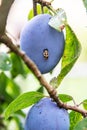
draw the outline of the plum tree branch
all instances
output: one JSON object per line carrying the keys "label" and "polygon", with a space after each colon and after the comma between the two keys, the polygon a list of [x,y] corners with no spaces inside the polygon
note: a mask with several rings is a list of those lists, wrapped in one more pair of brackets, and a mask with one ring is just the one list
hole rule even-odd
{"label": "plum tree branch", "polygon": [[33,61],[28,57],[27,56],[24,52],[19,49],[18,48],[17,46],[12,43],[11,39],[10,39],[5,35],[4,35],[0,38],[0,42],[4,44],[8,47],[17,55],[21,57],[21,58],[28,67],[28,68],[32,69],[31,70],[38,79],[41,84],[45,87],[48,92],[50,96],[58,105],[59,106],[64,108],[68,110],[73,110],[80,113],[85,117],[87,117],[87,111],[82,109],[77,106],[74,106],[68,105],[60,101],[57,95],[57,93],[56,89],[55,89],[48,83],[39,70]]}
{"label": "plum tree branch", "polygon": [[47,7],[52,4],[50,3],[52,2],[48,2],[44,0],[34,0],[35,2],[40,4],[44,6],[48,6]]}
{"label": "plum tree branch", "polygon": [[4,34],[5,30],[6,22],[8,14],[12,4],[13,4],[14,0],[3,0],[1,1],[0,10],[0,36],[2,36]]}
{"label": "plum tree branch", "polygon": [[19,50],[17,46],[16,46],[12,43],[11,39],[10,39],[5,35],[4,35],[0,38],[0,42],[3,43],[12,50],[15,54],[19,55],[28,67],[28,68],[32,69],[31,70],[34,74],[39,80],[42,85],[47,86],[47,87],[48,92],[52,95],[53,94],[51,94],[54,90],[51,85],[49,85],[46,81],[37,67],[33,61],[28,57],[26,55],[24,52]]}

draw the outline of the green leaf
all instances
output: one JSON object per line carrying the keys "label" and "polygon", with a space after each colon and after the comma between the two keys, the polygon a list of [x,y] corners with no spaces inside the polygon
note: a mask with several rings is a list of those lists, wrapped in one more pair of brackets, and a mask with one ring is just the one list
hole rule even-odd
{"label": "green leaf", "polygon": [[19,120],[21,119],[17,116],[16,116],[12,119],[16,121],[17,122],[15,122],[17,126],[19,129],[20,130],[24,130],[22,120]]}
{"label": "green leaf", "polygon": [[37,89],[37,93],[38,92],[44,93],[44,87],[43,86],[39,86],[41,87]]}
{"label": "green leaf", "polygon": [[83,104],[84,109],[86,109],[87,111],[87,99],[85,100],[84,100],[82,104]]}
{"label": "green leaf", "polygon": [[[7,94],[6,89],[8,82],[8,78],[2,71],[0,74],[0,103],[5,103],[3,102],[10,103],[8,102],[12,101],[12,96],[11,98],[9,94]],[[0,105],[0,107],[1,107],[1,106]]]}
{"label": "green leaf", "polygon": [[86,8],[87,11],[87,0],[82,0],[85,8]]}
{"label": "green leaf", "polygon": [[14,78],[20,74],[22,74],[25,78],[26,73],[24,69],[23,63],[20,57],[17,55],[13,53],[11,53],[12,65],[11,74],[13,78]]}
{"label": "green leaf", "polygon": [[8,79],[8,83],[6,89],[6,91],[14,100],[18,95],[19,97],[20,91],[21,93],[19,85],[14,82],[14,80],[10,79]]}
{"label": "green leaf", "polygon": [[78,122],[82,120],[82,115],[80,113],[73,111],[71,111],[69,115],[70,119],[70,130],[74,130],[73,129]]}
{"label": "green leaf", "polygon": [[22,110],[21,110],[18,111],[14,113],[17,115],[19,115],[24,118],[26,117],[25,111],[24,113]]}
{"label": "green leaf", "polygon": [[74,130],[87,130],[87,118],[85,118],[79,122],[75,127]]}
{"label": "green leaf", "polygon": [[72,68],[76,61],[80,55],[81,51],[81,47],[80,43],[77,38],[75,34],[69,25],[67,25],[66,28],[66,35],[65,48],[64,53],[62,58],[62,62],[60,74],[58,75],[57,80],[58,85],[60,85],[61,82],[68,73]]}
{"label": "green leaf", "polygon": [[4,101],[9,103],[14,99],[20,94],[20,87],[13,81],[15,80],[13,80],[8,77],[2,72],[0,74],[0,98],[4,100]]}
{"label": "green leaf", "polygon": [[[28,20],[32,19],[34,16],[33,10],[32,8],[29,12],[28,16]],[[37,14],[42,14],[41,5],[39,3],[37,6]],[[50,13],[47,7],[43,7],[44,11],[44,13]]]}
{"label": "green leaf", "polygon": [[0,72],[0,95],[3,95],[5,92],[6,87],[8,79],[7,79],[6,75],[2,72],[1,74]]}
{"label": "green leaf", "polygon": [[10,70],[12,66],[12,63],[10,57],[5,53],[1,52],[0,55],[0,69],[4,71]]}
{"label": "green leaf", "polygon": [[61,101],[64,102],[68,102],[73,100],[73,97],[69,95],[65,94],[59,94],[58,96]]}
{"label": "green leaf", "polygon": [[54,77],[50,80],[50,84],[55,88],[59,87],[58,86],[57,79],[58,78]]}
{"label": "green leaf", "polygon": [[10,103],[5,112],[5,117],[6,119],[13,113],[21,109],[23,109],[37,102],[42,98],[45,96],[41,93],[37,92],[28,92],[26,93],[25,93],[17,97],[14,101]]}

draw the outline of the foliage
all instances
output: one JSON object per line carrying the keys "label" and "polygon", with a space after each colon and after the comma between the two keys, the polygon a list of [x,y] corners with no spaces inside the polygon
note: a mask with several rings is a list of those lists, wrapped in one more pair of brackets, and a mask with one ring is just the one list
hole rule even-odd
{"label": "foliage", "polygon": [[0,52],[0,69],[5,70],[3,71],[10,70],[12,66],[11,60],[7,54],[2,52],[1,54]]}
{"label": "foliage", "polygon": [[85,118],[79,122],[75,127],[74,130],[87,130],[87,118]]}
{"label": "foliage", "polygon": [[16,98],[7,108],[6,112],[5,113],[5,117],[8,118],[10,114],[24,108],[36,103],[38,101],[45,96],[41,93],[37,92],[28,92],[26,93],[25,93]]}
{"label": "foliage", "polygon": [[71,111],[69,115],[70,117],[70,130],[73,130],[77,123],[82,120],[82,115],[81,114],[74,111]]}
{"label": "foliage", "polygon": [[83,0],[84,7],[86,8],[86,12],[87,10],[87,0]]}
{"label": "foliage", "polygon": [[[32,8],[29,12],[28,16],[28,20],[32,19],[34,17],[33,10]],[[37,6],[37,14],[41,14],[42,12],[41,5],[39,3]],[[50,13],[47,7],[43,7],[44,11],[44,13],[50,14],[48,13]]]}
{"label": "foliage", "polygon": [[[22,93],[22,89],[20,83],[18,84],[16,81],[17,78],[22,77],[23,80],[25,81],[26,78],[32,74],[32,72],[25,64],[20,57],[12,52],[6,52],[8,53],[0,52],[0,130],[8,130],[10,125],[10,123],[15,121],[15,124],[18,129],[18,130],[22,130],[23,128],[23,124],[21,119],[25,120],[25,113],[23,110],[24,108],[29,107],[37,102],[46,95],[44,93],[44,86],[40,85],[40,89],[39,87],[36,91],[31,91],[24,93]],[[81,51],[81,45],[76,35],[70,26],[70,25],[67,24],[65,29],[66,31],[66,35],[65,48],[64,53],[62,58],[60,74],[58,74],[56,78],[53,78],[50,82],[54,88],[56,88],[60,86],[62,81],[65,77],[70,71],[76,62],[80,55]],[[84,119],[81,114],[73,111],[71,111],[69,112],[71,127],[70,125],[70,130],[86,130],[87,128],[87,120],[86,118]],[[63,94],[59,94],[58,96],[60,100],[67,104],[73,101],[73,97],[69,95]],[[33,10],[32,8],[29,12],[28,17],[29,20],[34,17],[33,14]],[[87,110],[87,99],[85,99],[82,103],[84,109]],[[38,4],[37,9],[38,14],[42,13],[41,6],[39,5]],[[49,9],[46,6],[44,9],[45,14],[46,13],[50,13]],[[83,1],[86,8],[87,8],[87,1],[85,0]],[[7,120],[3,119],[5,118],[9,120]],[[26,86],[25,84],[24,88]]]}

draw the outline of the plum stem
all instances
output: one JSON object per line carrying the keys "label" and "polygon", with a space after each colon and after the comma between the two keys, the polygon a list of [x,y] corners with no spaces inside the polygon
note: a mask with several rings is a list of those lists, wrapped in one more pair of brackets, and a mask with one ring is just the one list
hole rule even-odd
{"label": "plum stem", "polygon": [[17,55],[21,57],[21,58],[27,66],[27,67],[31,69],[31,70],[37,78],[41,84],[42,85],[45,87],[49,94],[52,99],[57,103],[60,108],[62,108],[62,107],[68,110],[69,108],[69,110],[73,110],[80,113],[85,117],[87,117],[87,111],[82,109],[75,105],[73,106],[66,104],[60,101],[57,95],[57,93],[56,89],[53,88],[46,80],[41,73],[36,65],[23,51],[19,50],[17,46],[13,44],[10,38],[9,39],[7,35],[2,35],[4,36],[0,37],[0,42],[4,44],[8,47]]}
{"label": "plum stem", "polygon": [[50,5],[47,6],[50,11],[52,11],[52,12],[55,16],[57,13],[55,9]]}
{"label": "plum stem", "polygon": [[35,17],[37,14],[37,4],[35,0],[33,0],[33,11]]}

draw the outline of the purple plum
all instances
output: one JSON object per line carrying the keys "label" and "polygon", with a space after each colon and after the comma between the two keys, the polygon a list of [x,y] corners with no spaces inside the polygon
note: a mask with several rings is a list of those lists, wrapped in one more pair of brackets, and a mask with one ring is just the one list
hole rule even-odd
{"label": "purple plum", "polygon": [[70,123],[69,119],[69,115],[67,111],[68,110],[66,110],[63,108],[58,107],[58,105],[54,102],[53,101],[51,98],[44,98],[42,99],[32,107],[31,108],[28,113],[27,118],[26,116],[25,126],[24,130],[69,130]]}
{"label": "purple plum", "polygon": [[28,56],[34,61],[38,68],[41,72],[43,74],[47,73],[54,69],[55,66],[57,65],[61,58],[63,54],[64,50],[65,42],[64,35],[63,31],[60,32],[50,26],[49,25],[48,23],[50,19],[52,16],[48,14],[41,14],[34,17],[29,21],[28,22],[23,29],[20,36],[20,46],[21,50],[23,50],[26,54]]}

